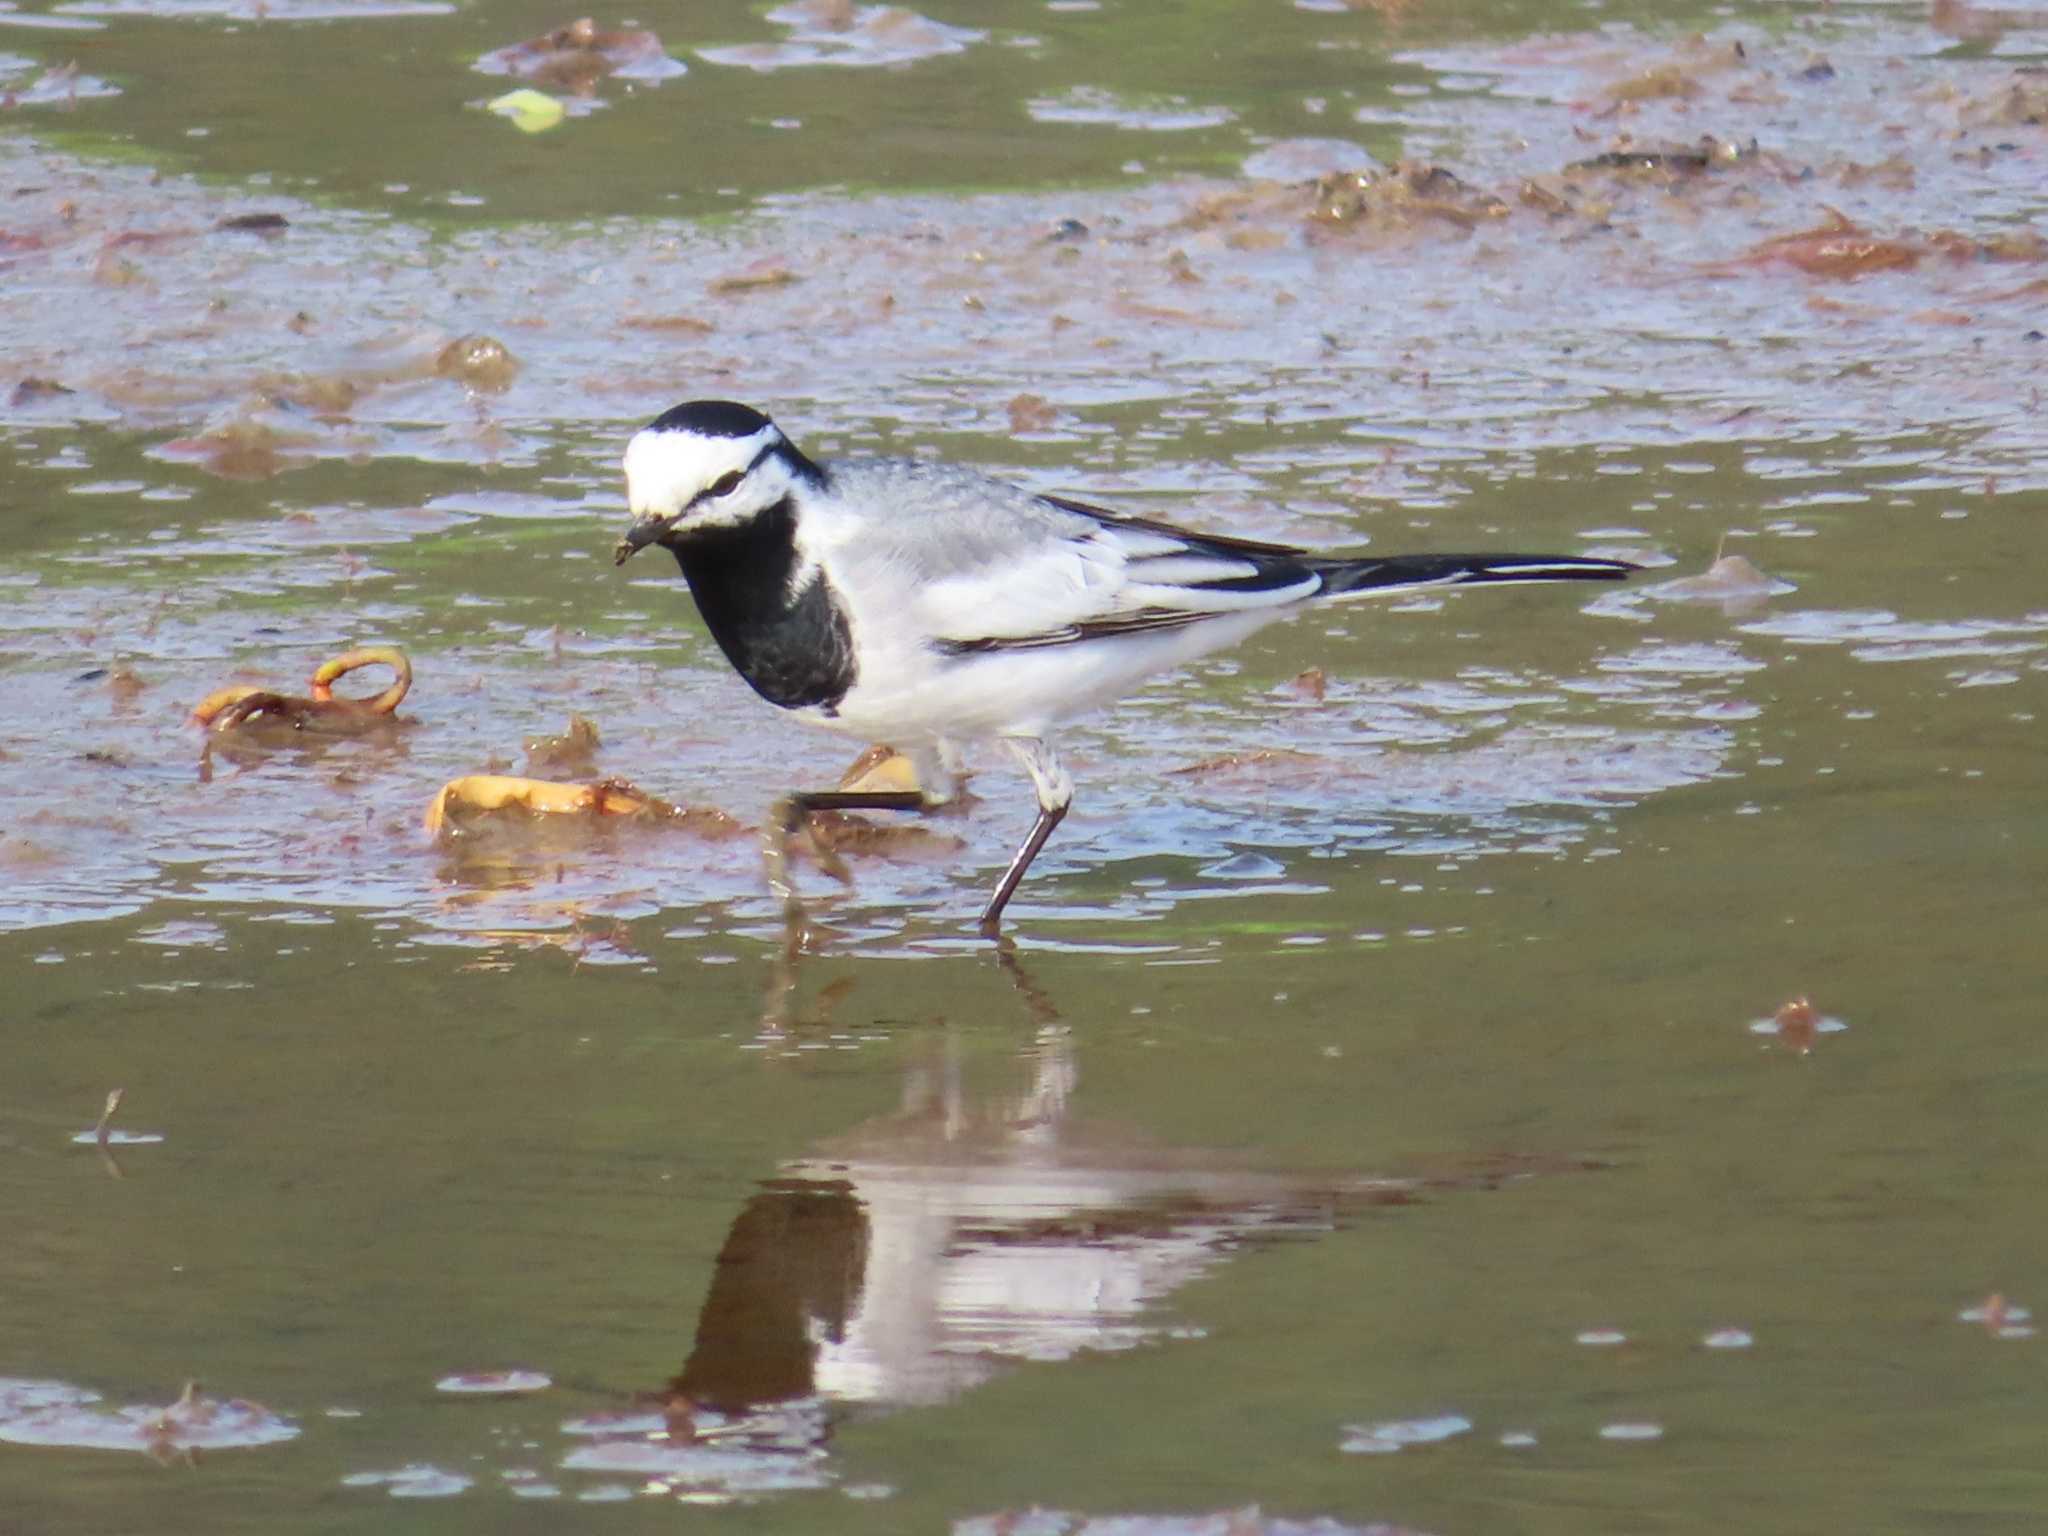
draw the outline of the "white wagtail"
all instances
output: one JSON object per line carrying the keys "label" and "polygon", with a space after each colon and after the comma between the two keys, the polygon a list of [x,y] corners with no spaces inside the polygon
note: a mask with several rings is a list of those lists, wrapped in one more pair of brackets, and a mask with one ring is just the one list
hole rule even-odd
{"label": "white wagtail", "polygon": [[1039,816],[981,914],[982,932],[995,934],[1006,902],[1071,803],[1073,784],[1048,737],[1054,723],[1118,697],[1139,683],[1327,599],[1458,584],[1621,579],[1636,567],[1620,561],[1548,555],[1329,556],[1188,530],[1022,489],[966,469],[897,458],[808,459],[765,415],[738,403],[694,400],[667,411],[632,437],[623,460],[633,524],[614,552],[619,564],[650,543],[673,552],[712,637],[744,680],[767,701],[825,727],[897,747],[916,764],[919,791],[797,793],[780,803],[774,835],[785,836],[810,809],[929,809],[955,793],[959,740],[998,737],[1020,758],[1036,789]]}

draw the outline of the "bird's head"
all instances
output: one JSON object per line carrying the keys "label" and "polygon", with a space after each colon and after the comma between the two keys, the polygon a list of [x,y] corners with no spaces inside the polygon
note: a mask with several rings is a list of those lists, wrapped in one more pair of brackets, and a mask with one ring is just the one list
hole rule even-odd
{"label": "bird's head", "polygon": [[700,533],[740,526],[784,499],[799,480],[818,473],[766,416],[744,405],[724,401],[693,401],[669,409],[632,437],[623,458],[628,500],[634,523],[615,548],[615,563],[621,563],[647,544],[674,545]]}

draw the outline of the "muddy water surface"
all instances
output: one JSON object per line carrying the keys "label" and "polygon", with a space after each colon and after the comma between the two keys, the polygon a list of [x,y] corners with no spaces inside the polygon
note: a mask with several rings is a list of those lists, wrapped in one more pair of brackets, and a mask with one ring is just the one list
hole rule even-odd
{"label": "muddy water surface", "polygon": [[[1121,1514],[1152,1530],[1371,1528],[1442,1532],[2024,1528],[2042,1508],[2038,1024],[2042,689],[2048,27],[2037,12],[1881,7],[1647,18],[1277,7],[1256,46],[1219,10],[1164,27],[1120,6],[649,14],[621,75],[558,60],[538,84],[576,109],[531,137],[482,108],[510,85],[501,51],[572,19],[523,8],[78,5],[1,10],[0,415],[0,964],[11,979],[0,1107],[0,1506],[21,1530],[472,1530],[673,1524],[681,1500],[759,1529],[1070,1529]],[[798,865],[816,933],[794,965],[749,832],[510,820],[437,844],[419,820],[446,779],[524,767],[528,743],[592,719],[599,773],[750,826],[783,788],[836,776],[846,749],[770,715],[724,670],[670,572],[611,564],[623,435],[680,397],[751,399],[816,452],[925,452],[1202,527],[1327,547],[1549,549],[1642,561],[1628,589],[1457,594],[1309,618],[1156,684],[1070,733],[1080,798],[1015,907],[1013,952],[972,938],[977,901],[1029,821],[1029,794],[992,753],[970,810],[856,852],[850,889]],[[300,691],[322,659],[360,643],[404,646],[418,682],[388,725],[206,739],[187,713],[222,683]]]}

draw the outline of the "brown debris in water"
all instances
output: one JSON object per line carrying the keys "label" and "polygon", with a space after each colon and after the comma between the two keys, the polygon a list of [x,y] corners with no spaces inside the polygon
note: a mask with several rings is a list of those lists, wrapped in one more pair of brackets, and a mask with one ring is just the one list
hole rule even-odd
{"label": "brown debris in water", "polygon": [[1759,159],[1760,149],[1754,137],[1745,144],[1705,134],[1693,144],[1659,143],[1636,144],[1630,135],[1623,134],[1609,149],[1566,165],[1565,173],[1602,172],[1660,176],[1677,181]]}
{"label": "brown debris in water", "polygon": [[615,74],[651,71],[657,76],[679,72],[656,33],[646,29],[601,30],[591,17],[583,17],[526,41],[485,54],[477,66],[488,73],[500,73],[581,95],[590,95],[600,81]]}
{"label": "brown debris in water", "polygon": [[256,1403],[240,1399],[217,1400],[204,1396],[197,1381],[187,1381],[177,1400],[164,1407],[137,1405],[109,1409],[98,1402],[98,1394],[59,1383],[12,1383],[30,1389],[23,1400],[0,1389],[0,1439],[13,1444],[146,1454],[162,1465],[196,1465],[199,1453],[285,1442],[298,1437],[298,1426]]}
{"label": "brown debris in water", "polygon": [[1564,175],[1540,175],[1525,178],[1518,189],[1518,200],[1524,206],[1552,219],[1572,219],[1591,226],[1604,226],[1615,210],[1615,203],[1608,196],[1594,194]]}
{"label": "brown debris in water", "polygon": [[861,5],[849,0],[795,0],[767,11],[765,20],[788,29],[789,36],[780,43],[724,46],[697,50],[700,56],[718,64],[770,71],[788,67],[827,64],[882,66],[907,64],[920,59],[957,52],[986,35],[979,31],[940,23],[903,7],[883,4]]}
{"label": "brown debris in water", "polygon": [[[1311,183],[1284,184],[1257,182],[1200,197],[1180,227],[1198,231],[1222,230],[1225,244],[1235,249],[1264,249],[1283,242],[1290,223],[1303,230],[1311,244],[1342,238],[1368,243],[1396,241],[1434,232],[1468,233],[1509,218],[1515,210],[1510,202],[1438,165],[1406,161],[1390,169],[1366,168],[1327,175]],[[1620,133],[1599,152],[1568,163],[1561,171],[1525,177],[1515,190],[1515,202],[1552,219],[1568,218],[1581,226],[1604,227],[1633,189],[1675,194],[1722,171],[1754,166],[1791,179],[1805,172],[1760,149],[1758,143],[1706,134],[1691,142],[1638,141]]]}
{"label": "brown debris in water", "polygon": [[1805,298],[1806,306],[1811,312],[1858,323],[1876,322],[1888,319],[1890,312],[1882,307],[1845,301],[1822,293],[1814,293]]}
{"label": "brown debris in water", "polygon": [[2012,79],[1999,89],[1964,105],[1960,114],[1963,124],[1973,127],[2048,126],[2048,69],[2034,67],[2017,70]]}
{"label": "brown debris in water", "polygon": [[224,479],[248,481],[265,480],[314,461],[313,449],[323,442],[316,433],[273,425],[262,413],[245,409],[218,425],[196,435],[166,442],[157,450],[164,458],[193,463],[203,470]]}
{"label": "brown debris in water", "polygon": [[1961,1311],[1957,1320],[1979,1325],[1992,1338],[2010,1341],[2033,1339],[2037,1333],[2030,1309],[2011,1300],[2003,1292],[1992,1292],[1980,1302]]}
{"label": "brown debris in water", "polygon": [[1994,1331],[2006,1325],[2012,1314],[2012,1308],[2003,1294],[1994,1291],[1976,1309],[1980,1315],[1978,1319],[1989,1330]]}
{"label": "brown debris in water", "polygon": [[1918,173],[1913,163],[1902,155],[1895,154],[1883,160],[1868,163],[1845,160],[1832,161],[1826,172],[1837,185],[1846,188],[1855,188],[1872,185],[1895,191],[1909,191],[1916,185]]}
{"label": "brown debris in water", "polygon": [[1708,270],[1722,273],[1775,265],[1790,266],[1812,277],[1833,280],[1852,280],[1879,271],[1909,270],[1917,266],[1926,253],[1924,248],[1910,241],[1874,235],[1835,208],[1823,206],[1823,220],[1811,228],[1763,240],[1729,262],[1709,264]]}
{"label": "brown debris in water", "polygon": [[[1304,189],[1309,183],[1284,183],[1253,181],[1199,194],[1175,226],[1176,231],[1203,233],[1222,230],[1226,243],[1241,249],[1243,241],[1265,247],[1268,236],[1278,236],[1282,243],[1305,216]],[[1074,323],[1065,317],[1055,316],[1056,327]]]}
{"label": "brown debris in water", "polygon": [[707,285],[707,292],[720,296],[788,286],[801,280],[786,263],[769,256],[751,263],[737,272],[714,278]]}
{"label": "brown debris in water", "polygon": [[495,393],[508,388],[519,372],[519,363],[502,342],[486,335],[464,335],[442,347],[434,358],[433,371],[437,377],[456,381],[474,389]]}
{"label": "brown debris in water", "polygon": [[1665,62],[1647,68],[1608,86],[1605,93],[1609,102],[1616,105],[1660,98],[1690,98],[1698,95],[1701,88],[1692,70],[1681,63]]}
{"label": "brown debris in water", "polygon": [[1641,100],[1657,100],[1671,96],[1689,98],[1700,95],[1700,81],[1693,71],[1682,63],[1654,63],[1645,70],[1639,70],[1624,80],[1617,80],[1605,91],[1609,102],[1615,106]]}
{"label": "brown debris in water", "polygon": [[1980,299],[1991,301],[2004,301],[2016,299],[2038,300],[2048,298],[2048,278],[2037,278],[2016,287],[1979,295]]}
{"label": "brown debris in water", "polygon": [[691,315],[678,313],[662,315],[630,315],[622,318],[619,324],[630,329],[691,335],[709,335],[716,329],[711,323]]}
{"label": "brown debris in water", "polygon": [[1331,766],[1327,758],[1295,749],[1269,748],[1224,753],[1187,765],[1167,770],[1170,775],[1202,778],[1216,776],[1264,776],[1276,773],[1288,776],[1319,772]]}
{"label": "brown debris in water", "polygon": [[93,267],[93,282],[110,287],[148,287],[148,278],[140,266],[120,255],[116,249],[110,247],[100,253]]}
{"label": "brown debris in water", "polygon": [[1926,258],[1938,256],[1957,262],[2030,262],[2048,259],[2048,239],[2030,229],[2002,229],[1982,238],[1943,228],[1923,237],[1909,232],[1894,236],[1878,236],[1831,206],[1822,205],[1823,220],[1811,228],[1765,239],[1734,259],[1705,265],[1702,270],[1720,276],[1751,269],[1783,264],[1820,279],[1850,281],[1875,272],[1913,270]]}
{"label": "brown debris in water", "polygon": [[1201,329],[1231,331],[1244,329],[1233,321],[1172,306],[1158,304],[1127,297],[1118,297],[1110,307],[1118,317]]}
{"label": "brown debris in water", "polygon": [[1011,431],[1016,434],[1048,431],[1057,419],[1057,409],[1044,397],[1029,393],[1022,393],[1010,400],[1006,407]]}
{"label": "brown debris in water", "polygon": [[809,839],[801,840],[799,846],[808,844],[829,870],[831,859],[842,854],[884,857],[894,859],[947,859],[958,855],[965,846],[961,839],[909,821],[880,822],[838,811],[813,811],[808,814]]}
{"label": "brown debris in water", "polygon": [[1679,46],[1670,57],[1656,61],[1604,86],[1600,94],[1607,115],[1630,109],[1642,102],[1664,99],[1690,99],[1701,94],[1706,76],[1748,66],[1748,55],[1741,41],[1713,41],[1702,35],[1696,35]]}
{"label": "brown debris in water", "polygon": [[1328,687],[1328,678],[1326,670],[1318,665],[1301,672],[1278,687],[1276,692],[1320,703],[1326,699]]}
{"label": "brown debris in water", "polygon": [[103,671],[103,680],[117,710],[124,710],[131,707],[139,697],[151,685],[125,663],[117,663]]}
{"label": "brown debris in water", "polygon": [[1931,250],[1958,262],[2024,263],[2048,260],[2048,239],[2032,228],[2007,228],[1981,238],[1950,230],[1936,230],[1926,238]]}
{"label": "brown debris in water", "polygon": [[75,391],[55,380],[29,375],[19,380],[10,393],[9,406],[17,409],[37,402],[73,395]]}
{"label": "brown debris in water", "polygon": [[1795,1054],[1805,1056],[1811,1052],[1821,1031],[1822,1017],[1806,995],[1802,995],[1789,1000],[1778,1008],[1771,1021],[1778,1043]]}
{"label": "brown debris in water", "polygon": [[188,1378],[177,1400],[142,1423],[143,1451],[162,1466],[178,1461],[194,1464],[197,1452],[215,1435],[237,1433],[244,1423],[257,1427],[276,1418],[261,1404],[241,1399],[219,1400],[205,1397],[197,1380]]}
{"label": "brown debris in water", "polygon": [[[358,343],[344,350],[330,366],[315,371],[259,374],[252,382],[253,398],[226,424],[198,437],[180,440],[160,450],[171,456],[196,459],[205,467],[230,478],[260,478],[299,466],[348,446],[346,439],[330,439],[312,430],[314,423],[295,420],[294,412],[329,424],[346,418],[364,398],[382,389],[438,379],[493,394],[510,387],[522,369],[517,357],[498,339],[480,333],[451,338],[430,329],[404,329]],[[129,389],[122,402],[157,409],[176,400],[153,399]]]}
{"label": "brown debris in water", "polygon": [[1313,204],[1307,215],[1312,228],[1378,237],[1401,236],[1432,228],[1467,233],[1481,225],[1505,217],[1509,209],[1499,197],[1470,186],[1445,168],[1420,162],[1403,162],[1390,169],[1347,172],[1321,178],[1315,183]]}
{"label": "brown debris in water", "polygon": [[581,713],[572,713],[564,731],[558,734],[527,737],[522,744],[527,757],[527,774],[536,778],[555,774],[594,775],[601,735],[595,723]]}
{"label": "brown debris in water", "polygon": [[[396,708],[410,690],[413,675],[409,659],[395,647],[366,647],[346,652],[325,662],[312,675],[307,696],[286,695],[247,685],[228,685],[209,694],[193,709],[190,720],[217,735],[230,732],[256,721],[279,723],[298,731],[314,726],[331,734],[355,732],[391,724]],[[372,666],[392,669],[394,679],[381,693],[361,699],[334,695],[332,686],[346,675]]]}
{"label": "brown debris in water", "polygon": [[190,227],[171,227],[159,229],[124,229],[104,237],[101,244],[102,253],[124,250],[152,250],[162,248],[193,237],[199,231]]}
{"label": "brown debris in water", "polygon": [[1671,600],[1716,602],[1730,605],[1758,603],[1789,588],[1789,584],[1776,581],[1741,554],[1718,557],[1704,572],[1697,575],[1679,578],[1645,589],[1651,595]]}
{"label": "brown debris in water", "polygon": [[330,374],[286,377],[263,381],[277,397],[302,410],[329,421],[345,418],[366,391],[366,386],[360,381],[343,376]]}

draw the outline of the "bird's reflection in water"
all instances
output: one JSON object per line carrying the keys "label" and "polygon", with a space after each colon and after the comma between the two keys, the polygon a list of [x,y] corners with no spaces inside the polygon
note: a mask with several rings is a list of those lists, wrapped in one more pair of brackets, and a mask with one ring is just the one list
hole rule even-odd
{"label": "bird's reflection in water", "polygon": [[1073,1036],[1007,950],[1000,959],[1036,1021],[1012,1093],[980,1098],[967,1092],[957,1038],[945,1038],[906,1072],[900,1108],[788,1165],[740,1211],[724,1243],[688,1360],[663,1395],[664,1436],[672,1446],[748,1447],[794,1472],[800,1461],[818,1476],[834,1419],[866,1406],[939,1404],[971,1389],[1016,1360],[1058,1360],[1195,1334],[1161,1317],[1160,1306],[1173,1292],[1248,1243],[1329,1231],[1347,1211],[1412,1199],[1416,1180],[1273,1173],[1207,1151],[1157,1146],[1129,1128],[1076,1114],[1080,1074]]}
{"label": "bird's reflection in water", "polygon": [[976,1103],[963,1094],[956,1048],[910,1071],[899,1113],[861,1128],[790,1167],[749,1202],[724,1244],[690,1358],[674,1386],[687,1401],[727,1411],[814,1394],[845,1404],[927,1404],[945,1401],[991,1377],[1007,1359],[1065,1359],[1081,1351],[1127,1349],[1166,1332],[1153,1315],[1157,1303],[1249,1238],[1330,1229],[1343,1191],[1333,1184],[1217,1167],[1202,1155],[1155,1147],[1118,1128],[1079,1121],[1069,1112],[1078,1078],[1071,1036],[1063,1025],[1046,1025],[1028,1050],[1029,1083],[1014,1097]]}
{"label": "bird's reflection in water", "polygon": [[[1229,1153],[1161,1146],[1131,1128],[1077,1113],[1081,1076],[1074,1036],[1007,946],[996,957],[1033,1021],[1009,1092],[987,1097],[968,1092],[958,1036],[944,1030],[906,1071],[900,1107],[786,1165],[738,1212],[722,1248],[684,1368],[635,1415],[603,1415],[564,1426],[583,1441],[564,1467],[635,1475],[684,1497],[711,1500],[831,1484],[830,1441],[836,1421],[873,1408],[945,1403],[1020,1360],[1057,1360],[1197,1336],[1161,1311],[1174,1291],[1249,1244],[1327,1232],[1351,1214],[1442,1190],[1493,1187],[1525,1176],[1591,1165],[1497,1156],[1408,1178],[1262,1170]],[[795,1019],[795,944],[790,969],[771,990],[764,1036],[833,1028]],[[815,1007],[827,1016],[849,986],[844,979],[821,991]]]}

